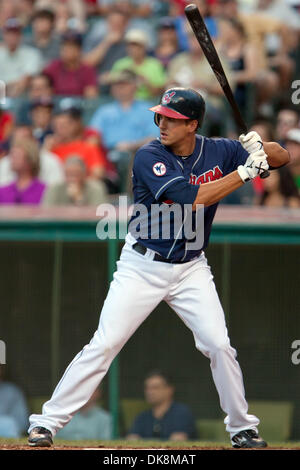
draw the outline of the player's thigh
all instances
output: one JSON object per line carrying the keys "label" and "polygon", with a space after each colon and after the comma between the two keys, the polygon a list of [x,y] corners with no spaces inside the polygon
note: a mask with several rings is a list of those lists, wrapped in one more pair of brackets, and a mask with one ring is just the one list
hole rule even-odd
{"label": "player's thigh", "polygon": [[207,265],[206,258],[202,257],[199,261],[193,265],[184,273],[181,281],[166,299],[168,303],[193,333],[197,347],[207,355],[211,350],[226,347],[229,342],[223,309],[219,299],[210,267]]}
{"label": "player's thigh", "polygon": [[100,315],[99,328],[100,332],[114,342],[127,339],[139,326],[165,296],[168,289],[169,283],[168,278],[158,271],[156,272],[158,267],[156,263],[142,256],[129,248],[125,248],[122,252],[120,259],[117,264],[117,270],[112,281]]}

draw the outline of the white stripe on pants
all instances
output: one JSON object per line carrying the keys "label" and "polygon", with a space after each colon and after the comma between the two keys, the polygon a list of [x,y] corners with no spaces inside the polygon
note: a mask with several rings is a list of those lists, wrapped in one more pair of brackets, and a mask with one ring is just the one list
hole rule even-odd
{"label": "white stripe on pants", "polygon": [[128,242],[122,251],[112,283],[102,309],[98,328],[90,342],[71,362],[54,391],[51,399],[44,404],[41,415],[31,415],[29,431],[36,426],[42,426],[50,430],[54,436],[89,399],[106,374],[112,361],[135,331],[162,300],[166,301],[193,332],[197,349],[210,358],[212,374],[220,399],[221,408],[227,415],[225,422],[227,431],[233,434],[243,429],[254,428],[260,423],[257,417],[246,414],[248,407],[244,395],[243,380],[239,365],[235,358],[236,352],[230,345],[224,318],[224,314],[215,287],[212,274],[203,253],[200,258],[184,264],[171,264],[153,261],[153,253],[150,249],[144,256],[134,251]]}

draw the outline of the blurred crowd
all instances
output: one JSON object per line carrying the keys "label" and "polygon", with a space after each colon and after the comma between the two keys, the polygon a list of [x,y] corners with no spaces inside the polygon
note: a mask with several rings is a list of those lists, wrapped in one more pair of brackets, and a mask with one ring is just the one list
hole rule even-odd
{"label": "blurred crowd", "polygon": [[[204,126],[198,132],[209,137],[220,136],[238,138],[238,133],[220,87],[184,15],[184,7],[190,2],[182,0],[0,0],[0,204],[81,205],[97,205],[120,193],[130,193],[130,169],[136,148],[160,135],[148,107],[157,102],[163,90],[170,86],[194,87],[206,99],[207,109]],[[250,128],[259,132],[263,139],[278,141],[290,151],[291,161],[287,167],[272,172],[270,177],[263,181],[258,179],[229,196],[224,202],[228,204],[253,204],[284,207],[299,207],[300,177],[300,0],[197,0],[198,5],[217,49],[239,106]]]}

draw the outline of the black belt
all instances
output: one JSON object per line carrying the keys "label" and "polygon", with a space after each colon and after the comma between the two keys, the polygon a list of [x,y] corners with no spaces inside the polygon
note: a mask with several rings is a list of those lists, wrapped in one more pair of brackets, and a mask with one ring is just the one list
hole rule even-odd
{"label": "black belt", "polygon": [[[156,253],[154,256],[153,260],[156,261],[173,264],[182,264],[191,261],[191,260],[182,261],[180,260],[176,261],[168,259],[167,259]],[[135,251],[143,255],[145,255],[147,251],[147,248],[138,242],[137,242],[133,244],[132,247]]]}

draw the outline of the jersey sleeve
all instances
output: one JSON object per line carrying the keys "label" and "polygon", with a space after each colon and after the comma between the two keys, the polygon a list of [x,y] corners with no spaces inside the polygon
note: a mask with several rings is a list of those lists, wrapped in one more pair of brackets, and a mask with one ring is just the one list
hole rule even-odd
{"label": "jersey sleeve", "polygon": [[240,142],[236,140],[224,139],[219,139],[220,145],[224,146],[223,147],[224,163],[223,167],[224,169],[224,174],[228,174],[236,170],[239,165],[244,165],[249,155],[249,154],[243,147]]}
{"label": "jersey sleeve", "polygon": [[170,156],[170,161],[167,156],[159,153],[160,152],[153,152],[147,149],[141,149],[136,153],[133,169],[133,174],[137,182],[144,184],[152,194],[154,198],[158,201],[163,193],[168,188],[179,180],[185,180],[181,168],[174,157],[174,161],[171,160],[172,156]]}

